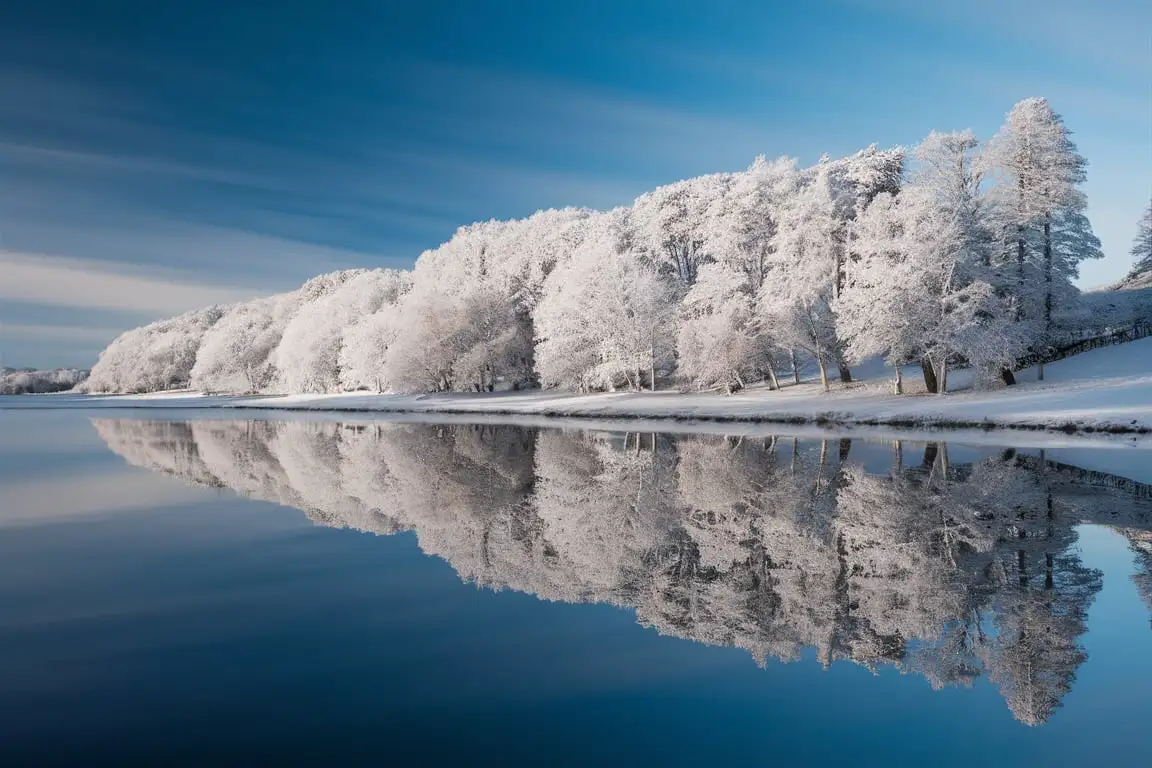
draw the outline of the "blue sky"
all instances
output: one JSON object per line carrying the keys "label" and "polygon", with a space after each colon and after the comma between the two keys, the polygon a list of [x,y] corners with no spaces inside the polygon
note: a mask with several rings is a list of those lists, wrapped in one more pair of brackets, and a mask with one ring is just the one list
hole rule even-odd
{"label": "blue sky", "polygon": [[1089,214],[1108,256],[1084,269],[1083,285],[1106,283],[1126,273],[1137,220],[1152,193],[1152,6],[1147,3],[987,0],[948,4],[907,0],[776,3],[600,2],[246,2],[43,2],[7,0],[0,13],[0,365],[90,365],[103,345],[124,328],[200,305],[288,289],[323,271],[352,266],[404,266],[472,220],[522,216],[551,205],[612,207],[658,184],[697,174],[745,167],[757,153],[795,156],[806,163],[866,146],[914,143],[931,130],[968,128],[989,137],[1016,100],[1042,94],[1064,115],[1089,163]]}

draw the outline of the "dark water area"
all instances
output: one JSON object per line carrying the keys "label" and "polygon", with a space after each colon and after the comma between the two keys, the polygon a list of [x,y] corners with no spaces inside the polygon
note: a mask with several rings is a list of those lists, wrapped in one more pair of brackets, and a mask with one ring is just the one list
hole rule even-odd
{"label": "dark water area", "polygon": [[1148,765],[1152,697],[1152,487],[1145,482],[1152,452],[1129,449],[1038,450],[926,440],[872,441],[851,437],[738,436],[375,421],[279,420],[64,411],[0,412],[0,764],[8,765],[446,764],[1085,765]]}

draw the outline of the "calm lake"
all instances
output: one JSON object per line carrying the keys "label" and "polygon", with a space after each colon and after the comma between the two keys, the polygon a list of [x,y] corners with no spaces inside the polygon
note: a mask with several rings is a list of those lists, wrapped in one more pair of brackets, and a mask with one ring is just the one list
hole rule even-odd
{"label": "calm lake", "polygon": [[1129,448],[1034,449],[909,440],[602,431],[327,418],[316,420],[210,412],[0,410],[0,764],[275,764],[724,765],[1148,765],[1152,689],[1152,452]]}

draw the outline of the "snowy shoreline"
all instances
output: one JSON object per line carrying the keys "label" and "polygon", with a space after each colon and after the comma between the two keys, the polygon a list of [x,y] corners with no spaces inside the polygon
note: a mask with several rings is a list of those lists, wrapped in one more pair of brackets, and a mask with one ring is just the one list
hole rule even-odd
{"label": "snowy shoreline", "polygon": [[682,429],[688,424],[749,425],[831,428],[883,428],[887,431],[1003,431],[1128,436],[1129,442],[1152,442],[1152,337],[1122,345],[1099,349],[1049,365],[1045,382],[1036,382],[1034,369],[1021,372],[1019,386],[983,391],[963,391],[943,396],[920,394],[892,395],[886,371],[872,370],[866,380],[824,392],[817,382],[807,381],[775,391],[757,387],[732,395],[667,391],[582,394],[543,390],[481,394],[457,393],[405,395],[354,393],[303,395],[211,395],[189,391],[128,395],[43,395],[0,398],[0,410],[47,408],[175,410],[213,410],[369,414],[482,419],[501,418],[591,421],[616,424],[627,421],[656,422]]}

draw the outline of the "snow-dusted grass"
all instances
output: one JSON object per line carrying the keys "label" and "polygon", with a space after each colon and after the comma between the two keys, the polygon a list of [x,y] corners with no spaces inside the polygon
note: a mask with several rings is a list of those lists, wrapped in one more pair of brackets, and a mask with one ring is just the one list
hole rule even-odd
{"label": "snow-dusted grass", "polygon": [[1152,432],[1152,342],[1152,338],[1096,350],[1048,365],[1044,382],[1035,381],[1035,371],[1021,371],[1019,386],[985,391],[964,391],[942,396],[923,394],[891,395],[891,371],[878,366],[862,367],[863,380],[849,385],[836,384],[828,394],[812,379],[776,392],[757,387],[729,397],[719,393],[637,392],[578,394],[553,391],[509,392],[486,394],[379,395],[358,393],[321,395],[256,396],[206,396],[186,391],[135,396],[73,396],[50,398],[0,398],[0,407],[165,408],[245,408],[311,411],[355,411],[447,415],[561,417],[596,419],[667,419],[724,422],[769,422],[831,426],[878,425],[913,428],[949,427],[1041,429],[1075,431]]}

